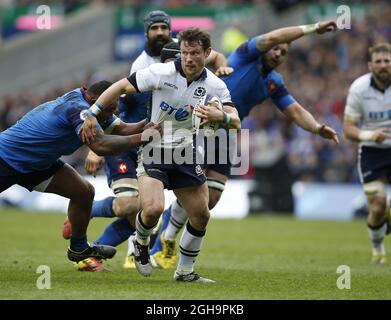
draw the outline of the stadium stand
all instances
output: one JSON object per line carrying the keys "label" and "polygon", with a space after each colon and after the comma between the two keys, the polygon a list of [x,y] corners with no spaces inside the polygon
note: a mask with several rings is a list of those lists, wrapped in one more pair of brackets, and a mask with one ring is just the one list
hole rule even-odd
{"label": "stadium stand", "polygon": [[[391,37],[391,27],[382,19],[377,19],[378,16],[391,16],[391,6],[382,0],[372,4],[363,16],[358,18],[352,17],[352,29],[345,32],[339,32],[333,37],[302,38],[290,48],[288,63],[283,64],[281,71],[285,77],[288,88],[303,105],[308,107],[315,117],[337,129],[339,136],[342,137],[341,118],[349,84],[360,75],[366,72],[367,68],[365,58],[367,49],[373,42],[388,41]],[[356,146],[346,141],[335,147],[289,123],[269,102],[261,108],[255,108],[248,119],[244,121],[243,126],[249,128],[253,137],[250,149],[252,166],[248,176],[254,176],[256,167],[262,162],[262,155],[267,142],[273,141],[274,146],[280,147],[281,153],[286,156],[288,165],[295,180],[329,182],[359,182],[355,168],[356,158]],[[51,88],[44,94],[35,94],[29,91],[11,92],[0,99],[0,131],[4,130],[18,120],[22,115],[41,102],[49,100],[72,88],[80,86],[81,82],[76,81],[62,86]],[[78,170],[84,173],[83,162],[87,150],[83,150],[66,160]],[[87,85],[101,74],[90,72],[84,76],[82,83]],[[168,7],[180,6],[193,1],[178,0],[174,1],[162,1]],[[221,3],[233,4],[244,1],[200,1],[207,4]],[[75,7],[86,1],[58,1],[68,4],[72,2]],[[139,1],[119,1],[123,4],[137,4]],[[10,3],[32,3],[35,1],[10,1]],[[122,76],[118,74],[108,80],[113,80]],[[120,3],[116,1],[103,1],[107,3]],[[257,1],[246,1],[246,3],[257,3]],[[102,1],[93,1],[98,4]]]}

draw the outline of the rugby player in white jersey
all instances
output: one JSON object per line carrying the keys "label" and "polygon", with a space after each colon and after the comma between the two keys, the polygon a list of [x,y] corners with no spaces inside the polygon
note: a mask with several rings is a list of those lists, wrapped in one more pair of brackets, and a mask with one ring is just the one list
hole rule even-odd
{"label": "rugby player in white jersey", "polygon": [[[85,165],[87,172],[95,176],[98,170],[104,165],[109,185],[115,196],[111,196],[99,201],[94,201],[92,212],[92,217],[121,217],[126,216],[133,217],[140,209],[138,184],[136,178],[136,152],[135,148],[128,152],[117,156],[107,157],[103,158],[90,151],[86,159]],[[144,19],[144,30],[146,38],[145,46],[143,51],[132,64],[130,74],[140,70],[146,68],[155,63],[160,63],[162,49],[164,45],[172,41],[171,18],[166,12],[159,10],[148,12]],[[142,93],[135,99],[120,99],[121,109],[122,121],[127,122],[138,122],[148,117],[147,110],[150,98],[150,93]],[[227,67],[227,60],[223,54],[212,50],[206,61],[208,68],[215,71],[215,75],[220,76],[229,75],[234,69]],[[127,269],[135,267],[134,258],[133,235],[128,240],[128,250],[123,267]],[[111,229],[111,225],[105,230],[106,234],[110,236],[109,232],[115,232],[118,228],[122,228],[126,227],[126,220],[120,225],[115,221],[116,227]],[[64,230],[68,230],[66,238],[70,236],[71,229],[68,219],[64,224]],[[134,105],[135,100],[138,102]]]}
{"label": "rugby player in white jersey", "polygon": [[383,264],[386,259],[384,240],[385,235],[389,232],[390,216],[387,201],[387,189],[391,176],[391,137],[390,133],[391,125],[391,45],[387,43],[380,43],[370,48],[368,65],[370,72],[360,77],[354,81],[350,88],[346,104],[344,118],[344,134],[348,139],[359,143],[358,160],[358,170],[367,200],[369,209],[369,214],[367,220],[369,236],[372,244],[372,264]]}
{"label": "rugby player in white jersey", "polygon": [[[193,141],[192,108],[198,104],[200,97],[206,94],[219,97],[224,107],[225,117],[221,117],[221,112],[209,113],[208,121],[220,121],[224,118],[230,117],[229,128],[240,129],[240,121],[236,110],[233,106],[229,92],[223,81],[205,68],[205,62],[211,51],[210,34],[197,28],[192,28],[179,33],[179,39],[181,58],[167,64],[156,64],[134,73],[128,78],[120,80],[103,93],[98,101],[90,109],[91,114],[97,115],[113,100],[123,94],[152,91],[152,101],[151,120],[161,124],[163,128],[163,134],[160,141],[153,140],[149,145],[149,152],[162,155],[164,161],[167,154],[174,156],[173,162],[158,161],[154,156],[151,162],[146,160],[148,152],[143,152],[139,160],[138,179],[142,210],[136,217],[135,257],[137,270],[144,276],[152,275],[152,267],[148,251],[150,236],[164,209],[164,188],[172,189],[190,217],[181,238],[179,261],[173,278],[178,281],[210,283],[215,281],[198,276],[194,271],[194,264],[199,253],[209,218],[208,200],[208,189],[205,176],[201,167],[195,160],[196,156]],[[93,132],[96,121],[93,117],[88,117],[83,128],[83,138],[88,141],[93,138]],[[192,161],[180,164],[175,160],[175,154],[189,155]]]}

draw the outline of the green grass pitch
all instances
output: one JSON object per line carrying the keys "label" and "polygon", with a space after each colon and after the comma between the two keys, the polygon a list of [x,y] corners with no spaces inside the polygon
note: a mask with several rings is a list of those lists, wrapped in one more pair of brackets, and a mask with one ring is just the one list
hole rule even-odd
{"label": "green grass pitch", "polygon": [[[65,256],[68,242],[62,239],[61,230],[64,214],[33,213],[0,208],[0,242],[2,252],[0,266],[0,299],[170,299],[336,299],[391,299],[391,262],[382,266],[371,266],[370,261],[370,248],[365,221],[361,220],[349,222],[299,221],[291,217],[271,215],[254,216],[241,220],[211,220],[207,232],[203,247],[196,266],[196,271],[217,281],[217,284],[176,283],[172,280],[173,270],[155,269],[151,277],[145,279],[135,271],[121,269],[126,250],[126,244],[119,245],[117,255],[105,263],[113,272],[109,273],[90,273],[77,271]],[[51,290],[37,290],[36,282],[40,274],[36,273],[39,265],[49,265],[51,273]],[[351,289],[337,289],[337,267],[341,265],[348,265],[351,271]],[[93,219],[90,224],[88,236],[91,242],[99,234],[111,219]],[[385,246],[391,246],[389,237]]]}

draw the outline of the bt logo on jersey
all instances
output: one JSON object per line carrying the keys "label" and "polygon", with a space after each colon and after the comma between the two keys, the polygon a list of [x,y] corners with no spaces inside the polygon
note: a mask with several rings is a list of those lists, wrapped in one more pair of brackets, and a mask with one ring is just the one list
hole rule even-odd
{"label": "bt logo on jersey", "polygon": [[184,108],[183,107],[177,108],[171,106],[167,103],[163,101],[162,101],[160,105],[160,109],[164,111],[167,111],[168,115],[171,115],[173,112],[176,121],[182,121],[186,120],[189,115],[189,112]]}
{"label": "bt logo on jersey", "polygon": [[390,110],[384,111],[373,111],[368,113],[369,118],[372,119],[382,119],[388,117],[386,118],[391,119],[391,108]]}

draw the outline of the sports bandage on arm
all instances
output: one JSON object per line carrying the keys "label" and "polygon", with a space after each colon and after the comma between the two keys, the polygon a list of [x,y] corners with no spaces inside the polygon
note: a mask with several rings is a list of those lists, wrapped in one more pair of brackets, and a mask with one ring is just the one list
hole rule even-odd
{"label": "sports bandage on arm", "polygon": [[301,28],[305,36],[306,35],[313,33],[317,31],[319,27],[319,23],[315,23],[317,24],[314,24],[302,25],[298,27]]}
{"label": "sports bandage on arm", "polygon": [[97,117],[101,112],[103,110],[103,106],[96,102],[88,109],[89,113],[90,114],[95,117]]}
{"label": "sports bandage on arm", "polygon": [[320,129],[321,131],[322,125],[318,123],[317,123],[313,131],[314,134],[318,134],[319,135],[320,133]]}
{"label": "sports bandage on arm", "polygon": [[359,133],[358,138],[360,141],[364,142],[373,141],[374,131],[368,130],[361,130]]}
{"label": "sports bandage on arm", "polygon": [[229,126],[230,125],[232,121],[232,117],[226,112],[223,112],[224,116],[223,114],[223,123],[225,126]]}

